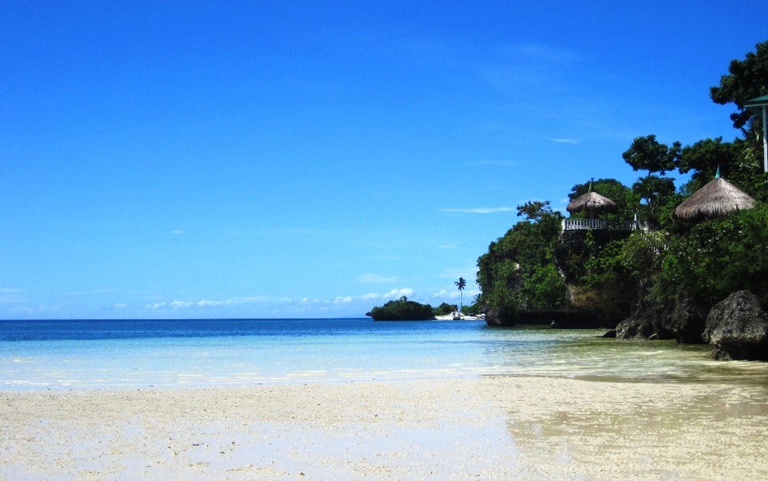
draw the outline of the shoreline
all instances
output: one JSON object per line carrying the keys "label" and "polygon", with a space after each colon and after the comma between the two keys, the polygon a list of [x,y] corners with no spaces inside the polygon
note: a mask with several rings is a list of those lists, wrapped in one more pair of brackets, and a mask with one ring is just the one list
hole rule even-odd
{"label": "shoreline", "polygon": [[592,480],[631,479],[763,479],[768,477],[768,448],[762,440],[768,426],[766,387],[719,384],[662,384],[601,382],[545,377],[489,376],[478,378],[347,382],[342,384],[270,385],[250,387],[0,392],[0,450],[0,478],[153,479],[306,479],[479,479],[568,480],[581,477]]}

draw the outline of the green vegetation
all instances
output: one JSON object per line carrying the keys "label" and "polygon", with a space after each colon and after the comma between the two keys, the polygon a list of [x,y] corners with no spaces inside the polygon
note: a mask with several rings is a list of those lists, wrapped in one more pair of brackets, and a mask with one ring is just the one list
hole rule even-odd
{"label": "green vegetation", "polygon": [[375,307],[365,316],[369,316],[376,320],[425,320],[433,318],[433,308],[428,304],[423,304],[408,300],[404,295],[400,299],[387,302],[381,307]]}
{"label": "green vegetation", "polygon": [[[684,147],[680,142],[660,143],[653,134],[635,138],[622,157],[635,171],[646,171],[630,188],[615,179],[602,179],[575,185],[568,196],[572,201],[591,189],[617,203],[617,213],[599,215],[600,219],[622,221],[637,219],[650,225],[651,231],[611,236],[609,232],[588,232],[582,242],[556,264],[553,252],[558,240],[562,216],[549,207],[549,202],[531,202],[518,207],[518,216],[525,217],[502,237],[491,243],[487,252],[478,259],[478,284],[482,291],[475,305],[500,312],[556,309],[566,304],[564,277],[581,287],[608,286],[634,294],[644,279],[657,280],[651,294],[656,301],[671,302],[683,289],[704,305],[712,305],[736,290],[749,289],[768,303],[768,174],[762,173],[762,120],[743,108],[744,101],[768,94],[768,42],[763,42],[744,59],[731,61],[729,71],[710,92],[712,100],[721,104],[733,103],[738,108],[731,118],[741,135],[731,142],[723,141],[722,137],[705,139]],[[670,214],[679,204],[714,178],[717,170],[729,181],[757,200],[755,209],[733,213],[725,218],[705,221],[695,225],[673,224]],[[675,191],[673,179],[666,176],[674,170],[691,176],[691,180]],[[573,213],[572,218],[582,218],[588,213]]]}
{"label": "green vegetation", "polygon": [[548,202],[531,202],[518,207],[518,216],[525,216],[525,220],[517,223],[505,236],[490,244],[489,251],[478,259],[479,272],[477,281],[482,293],[475,305],[481,305],[487,310],[531,309],[557,307],[565,303],[565,286],[555,267],[553,251],[561,228],[562,215],[557,212],[553,212]]}
{"label": "green vegetation", "polygon": [[438,316],[448,315],[453,312],[458,311],[458,306],[455,304],[450,304],[443,302],[437,307],[433,309],[433,315]]}
{"label": "green vegetation", "polygon": [[469,306],[463,306],[461,310],[462,313],[466,315],[475,316],[481,314],[482,314],[482,305],[475,302],[475,303]]}
{"label": "green vegetation", "polygon": [[764,298],[768,292],[768,254],[765,249],[768,244],[768,205],[763,204],[753,209],[734,213],[725,218],[702,222],[688,230],[669,237],[669,247],[664,253],[659,271],[659,280],[653,292],[660,301],[671,301],[680,289],[690,292],[701,303],[711,306],[736,291],[746,289]]}
{"label": "green vegetation", "polygon": [[428,304],[423,304],[409,300],[404,296],[399,299],[387,302],[382,307],[375,307],[365,315],[371,317],[375,320],[425,320],[432,319],[436,316],[441,316],[448,315],[454,312],[461,312],[467,315],[476,315],[482,313],[482,305],[476,302],[470,306],[463,306],[460,311],[459,307],[455,304],[449,304],[444,302],[435,308]]}

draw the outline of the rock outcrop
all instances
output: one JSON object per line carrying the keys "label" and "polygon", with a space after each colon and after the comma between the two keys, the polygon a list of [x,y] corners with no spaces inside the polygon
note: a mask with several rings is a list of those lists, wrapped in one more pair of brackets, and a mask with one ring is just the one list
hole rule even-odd
{"label": "rock outcrop", "polygon": [[485,316],[486,324],[490,326],[501,327],[510,327],[516,325],[519,315],[511,309],[506,309],[494,308],[485,312]]}
{"label": "rock outcrop", "polygon": [[768,360],[768,313],[763,309],[757,296],[748,291],[739,291],[732,294],[712,308],[707,316],[703,339],[713,346],[713,358],[723,360]]}
{"label": "rock outcrop", "polygon": [[652,283],[649,279],[641,284],[636,298],[632,304],[631,316],[618,324],[616,328],[616,339],[666,339],[673,338],[674,334],[667,328],[671,323],[671,311],[670,307],[654,301],[650,299],[650,290]]}
{"label": "rock outcrop", "polygon": [[702,337],[705,328],[708,311],[707,307],[695,301],[688,292],[683,291],[679,293],[676,299],[675,304],[670,316],[664,320],[666,322],[664,328],[671,333],[677,339],[678,343],[695,344],[705,343]]}

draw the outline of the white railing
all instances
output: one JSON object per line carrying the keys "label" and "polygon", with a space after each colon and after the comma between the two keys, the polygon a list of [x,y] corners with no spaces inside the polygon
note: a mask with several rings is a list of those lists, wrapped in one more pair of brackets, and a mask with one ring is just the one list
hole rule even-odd
{"label": "white railing", "polygon": [[649,227],[647,223],[636,221],[625,221],[621,223],[600,219],[565,219],[562,223],[563,231],[574,230],[606,230],[610,229],[621,230],[639,230],[648,231]]}

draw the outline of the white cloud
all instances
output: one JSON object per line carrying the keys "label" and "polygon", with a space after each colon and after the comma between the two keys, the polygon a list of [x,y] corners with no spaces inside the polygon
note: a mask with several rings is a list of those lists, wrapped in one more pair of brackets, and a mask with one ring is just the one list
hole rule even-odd
{"label": "white cloud", "polygon": [[183,234],[183,231],[179,230],[173,230],[171,233],[175,235],[178,235]]}
{"label": "white cloud", "polygon": [[123,310],[121,309],[126,309],[129,307],[128,304],[124,303],[116,303],[113,308]]}
{"label": "white cloud", "polygon": [[383,276],[375,274],[365,274],[358,277],[357,281],[361,283],[372,284],[383,284],[397,282],[399,279],[399,277],[393,276]]}
{"label": "white cloud", "polygon": [[219,306],[224,305],[229,305],[235,303],[234,299],[230,299],[223,301],[204,300],[206,299],[197,302],[196,304],[201,307]]}
{"label": "white cloud", "polygon": [[385,293],[371,293],[360,296],[339,296],[335,298],[333,302],[336,304],[345,304],[357,301],[366,301],[380,299],[392,299],[399,298],[403,296],[412,296],[415,290],[408,288],[403,288],[401,289],[393,289]]}
{"label": "white cloud", "polygon": [[482,207],[480,208],[448,208],[440,209],[440,211],[448,213],[459,213],[480,214],[484,214],[515,211],[516,209],[509,207],[500,207],[486,208]]}
{"label": "white cloud", "polygon": [[562,138],[550,138],[549,141],[557,143],[576,144],[580,142],[578,139]]}
{"label": "white cloud", "polygon": [[174,300],[170,305],[175,309],[178,308],[184,308],[189,307],[193,304],[192,302],[182,301],[178,301]]}
{"label": "white cloud", "polygon": [[166,306],[166,302],[158,302],[160,303],[149,304],[145,306],[148,309],[158,309],[163,307]]}
{"label": "white cloud", "polygon": [[[452,299],[457,299],[462,297],[462,293],[457,289],[453,291],[448,291],[443,289],[442,291],[436,292],[432,294],[432,298],[436,298],[443,299],[447,298]],[[471,300],[475,295],[479,295],[481,292],[477,289],[472,290],[463,290],[463,296],[465,300]]]}
{"label": "white cloud", "polygon": [[9,288],[0,288],[0,303],[10,303],[27,302],[19,295],[22,291],[21,289]]}

